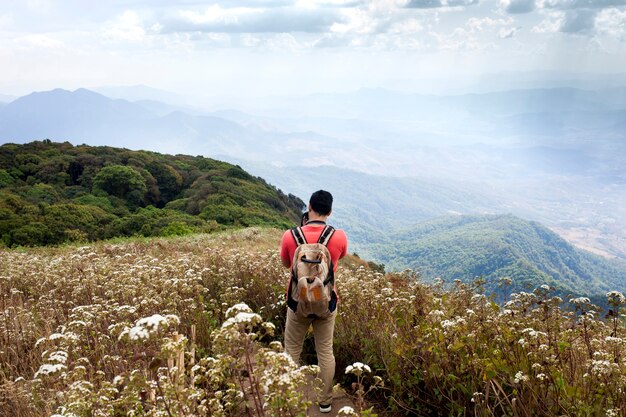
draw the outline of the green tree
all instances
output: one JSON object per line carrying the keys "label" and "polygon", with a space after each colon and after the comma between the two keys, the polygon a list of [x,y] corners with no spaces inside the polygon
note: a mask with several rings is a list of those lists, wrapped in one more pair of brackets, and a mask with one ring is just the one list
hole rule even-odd
{"label": "green tree", "polygon": [[141,174],[132,167],[120,165],[111,165],[102,168],[94,178],[93,186],[94,190],[101,190],[111,195],[127,200],[132,206],[138,206],[142,204],[143,198],[147,192],[147,188],[145,180]]}

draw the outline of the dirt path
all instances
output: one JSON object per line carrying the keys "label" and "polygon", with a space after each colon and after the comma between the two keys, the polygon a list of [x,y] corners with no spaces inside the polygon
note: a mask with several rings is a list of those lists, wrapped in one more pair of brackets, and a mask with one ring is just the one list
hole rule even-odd
{"label": "dirt path", "polygon": [[307,417],[335,417],[340,409],[345,406],[349,406],[354,408],[354,403],[346,394],[342,388],[339,392],[335,392],[333,396],[333,401],[331,413],[321,413],[317,404],[315,393],[312,387],[313,377],[310,377],[308,386],[307,387],[306,398],[314,403],[307,409]]}

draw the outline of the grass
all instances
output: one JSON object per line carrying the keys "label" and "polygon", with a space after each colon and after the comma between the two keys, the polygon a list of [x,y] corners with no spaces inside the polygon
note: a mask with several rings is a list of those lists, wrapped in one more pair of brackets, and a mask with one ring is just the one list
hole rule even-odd
{"label": "grass", "polygon": [[[9,250],[0,250],[0,415],[27,416],[241,416],[302,416],[309,402],[300,394],[307,374],[316,372],[313,366],[298,367],[284,354],[280,343],[286,308],[283,297],[289,273],[281,265],[277,250],[282,231],[256,228],[205,235],[101,242],[89,245]],[[509,283],[502,279],[499,297],[506,299],[504,305],[496,304],[478,281],[470,286],[457,282],[451,287],[423,283],[409,273],[384,275],[370,269],[365,261],[351,255],[341,262],[336,280],[341,299],[335,332],[336,380],[357,395],[368,395],[382,415],[523,415],[626,415],[626,333],[621,310],[626,302],[620,293],[610,294],[611,311],[607,316],[585,298],[563,301],[544,285],[531,292],[509,294]],[[342,371],[357,361],[369,365],[371,372],[358,374]],[[369,411],[359,409],[344,415],[368,415]]]}

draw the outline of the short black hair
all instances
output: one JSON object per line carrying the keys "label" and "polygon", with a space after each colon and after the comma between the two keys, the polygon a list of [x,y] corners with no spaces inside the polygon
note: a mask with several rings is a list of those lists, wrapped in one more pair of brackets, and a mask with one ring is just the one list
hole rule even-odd
{"label": "short black hair", "polygon": [[324,216],[329,215],[332,209],[333,198],[330,192],[323,190],[318,190],[312,194],[309,202],[311,209],[320,215]]}

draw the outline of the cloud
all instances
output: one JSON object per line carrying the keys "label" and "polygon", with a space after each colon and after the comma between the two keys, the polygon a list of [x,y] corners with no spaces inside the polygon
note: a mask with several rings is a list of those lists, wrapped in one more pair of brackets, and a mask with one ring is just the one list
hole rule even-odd
{"label": "cloud", "polygon": [[513,38],[520,28],[521,27],[509,27],[507,28],[501,28],[498,33],[499,38],[502,39],[508,39]]}
{"label": "cloud", "polygon": [[40,48],[49,49],[62,49],[66,48],[65,44],[61,41],[50,36],[45,34],[36,34],[32,33],[15,39],[16,44],[22,47],[40,49]]}
{"label": "cloud", "polygon": [[626,0],[540,0],[541,7],[548,9],[570,10],[575,9],[602,9],[612,7],[626,6]]}
{"label": "cloud", "polygon": [[561,32],[568,33],[573,33],[592,32],[595,27],[595,19],[598,11],[587,9],[581,9],[579,10],[570,10],[566,11],[561,25],[559,29]]}
{"label": "cloud", "polygon": [[404,7],[407,8],[425,9],[447,7],[461,7],[475,5],[479,4],[479,0],[409,0]]}
{"label": "cloud", "polygon": [[334,24],[343,23],[345,19],[337,10],[325,9],[316,10],[314,14],[307,10],[298,8],[284,8],[262,9],[241,7],[233,8],[223,8],[218,5],[213,5],[201,13],[193,11],[182,11],[176,16],[167,18],[161,23],[161,33],[182,32],[250,33],[296,33],[300,32],[313,33],[327,33]]}
{"label": "cloud", "polygon": [[601,11],[596,18],[596,30],[601,33],[617,38],[624,37],[626,36],[626,10],[620,10],[616,8],[609,9],[606,9]]}
{"label": "cloud", "polygon": [[120,15],[115,21],[105,26],[103,33],[104,38],[110,40],[125,41],[138,42],[143,40],[146,34],[146,32],[142,25],[142,21],[136,12],[129,10],[127,10]]}
{"label": "cloud", "polygon": [[472,17],[466,22],[466,26],[473,32],[481,32],[489,29],[506,26],[514,22],[511,18],[503,19],[493,19],[489,17],[479,18]]}
{"label": "cloud", "polygon": [[548,18],[535,27],[533,31],[537,33],[549,33],[560,32],[569,34],[592,35],[596,33],[596,18],[598,14],[598,10],[588,9],[576,9],[572,10],[558,11],[549,14]]}
{"label": "cloud", "polygon": [[532,12],[536,8],[535,0],[500,0],[500,6],[507,12],[513,14],[519,14]]}

